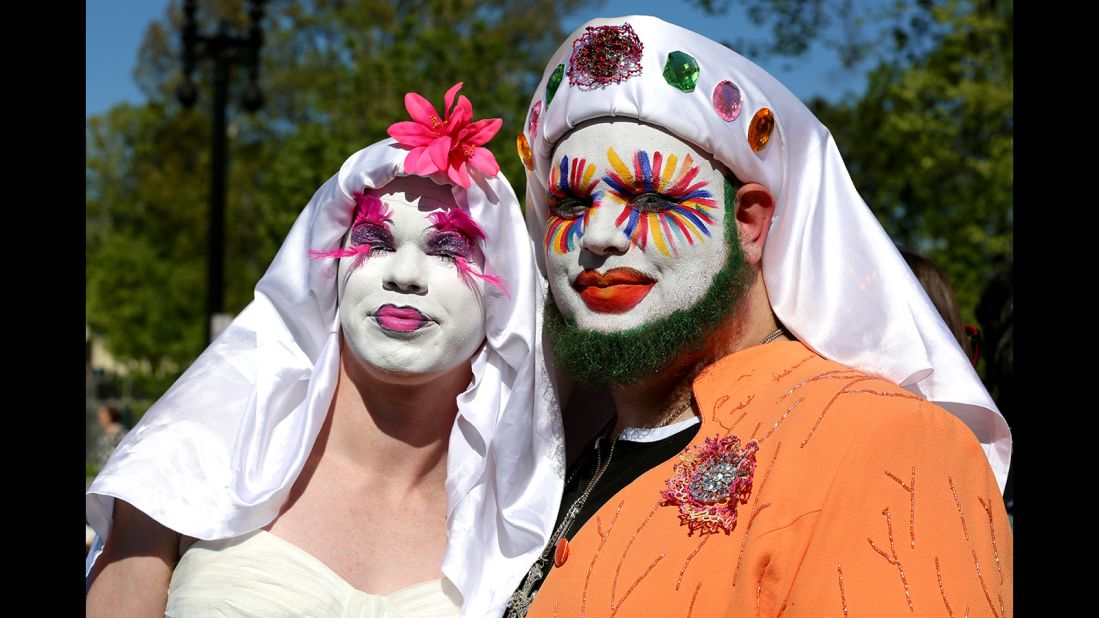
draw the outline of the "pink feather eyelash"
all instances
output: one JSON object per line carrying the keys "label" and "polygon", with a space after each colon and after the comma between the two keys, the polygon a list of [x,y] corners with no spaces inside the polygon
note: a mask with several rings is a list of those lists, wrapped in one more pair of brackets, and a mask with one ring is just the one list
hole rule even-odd
{"label": "pink feather eyelash", "polygon": [[454,262],[458,269],[459,276],[465,284],[470,285],[474,284],[473,277],[479,278],[498,288],[502,292],[510,299],[510,295],[503,283],[503,278],[496,275],[491,275],[478,272],[465,260],[461,258],[455,258]]}
{"label": "pink feather eyelash", "polygon": [[[434,212],[430,216],[435,228],[453,230],[471,239],[485,239],[485,234],[478,224],[465,212],[456,208]],[[462,280],[468,285],[473,284],[473,277],[479,278],[497,287],[510,299],[510,295],[503,283],[503,278],[495,275],[491,275],[478,272],[471,266],[469,262],[461,258],[455,258],[455,262]]]}
{"label": "pink feather eyelash", "polygon": [[[365,191],[353,193],[355,207],[352,228],[365,222],[373,222],[379,224],[389,221],[391,217],[389,207],[376,196],[366,194]],[[370,245],[361,245],[356,247],[340,248],[325,251],[309,250],[308,255],[314,259],[337,259],[356,256],[367,257],[372,249]],[[362,260],[358,260],[354,266],[357,267],[361,265]]]}
{"label": "pink feather eyelash", "polygon": [[[310,250],[308,253],[311,258],[316,259],[337,259],[356,256],[366,258],[373,249],[372,245],[360,245],[356,247],[341,248],[325,251]],[[356,263],[356,267],[361,265],[361,261]]]}

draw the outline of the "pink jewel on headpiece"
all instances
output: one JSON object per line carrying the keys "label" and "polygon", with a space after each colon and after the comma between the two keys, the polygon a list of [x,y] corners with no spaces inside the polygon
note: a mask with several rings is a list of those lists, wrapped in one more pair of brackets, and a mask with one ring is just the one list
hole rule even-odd
{"label": "pink jewel on headpiece", "polygon": [[668,489],[661,491],[662,506],[678,506],[681,525],[687,525],[691,536],[696,529],[702,534],[715,533],[722,529],[728,535],[736,526],[738,505],[747,502],[752,487],[758,444],[754,439],[742,447],[739,438],[729,435],[725,437],[706,438],[705,444],[684,452],[674,467],[674,475],[667,481]]}
{"label": "pink jewel on headpiece", "polygon": [[528,133],[530,137],[530,140],[535,140],[537,136],[537,132],[542,106],[542,101],[539,99],[531,109],[528,124]]}
{"label": "pink jewel on headpiece", "polygon": [[403,162],[407,173],[428,176],[437,172],[445,172],[451,181],[467,190],[471,183],[471,167],[488,176],[495,176],[500,168],[491,152],[483,147],[498,131],[502,125],[502,119],[496,118],[472,122],[473,113],[470,101],[464,96],[460,96],[456,105],[451,108],[455,95],[463,84],[459,82],[445,93],[445,116],[441,118],[431,103],[419,94],[409,92],[405,96],[405,106],[413,121],[397,122],[390,126],[386,132],[410,151]]}
{"label": "pink jewel on headpiece", "polygon": [[740,114],[742,107],[742,99],[740,89],[730,81],[724,80],[717,84],[712,95],[713,106],[720,117],[727,122],[734,121]]}
{"label": "pink jewel on headpiece", "polygon": [[574,41],[573,50],[569,63],[569,76],[570,84],[578,86],[582,89],[591,89],[613,83],[620,83],[641,72],[640,61],[643,49],[642,43],[630,24],[619,26],[611,26],[587,27],[584,34]]}

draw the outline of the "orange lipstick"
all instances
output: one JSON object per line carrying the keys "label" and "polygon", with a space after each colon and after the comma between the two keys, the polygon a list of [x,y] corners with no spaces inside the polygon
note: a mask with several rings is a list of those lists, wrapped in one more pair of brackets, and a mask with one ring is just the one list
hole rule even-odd
{"label": "orange lipstick", "polygon": [[583,270],[573,283],[573,288],[577,290],[581,298],[588,308],[595,312],[615,314],[627,312],[642,301],[650,291],[656,280],[636,270],[629,268],[614,268],[601,274],[593,270]]}

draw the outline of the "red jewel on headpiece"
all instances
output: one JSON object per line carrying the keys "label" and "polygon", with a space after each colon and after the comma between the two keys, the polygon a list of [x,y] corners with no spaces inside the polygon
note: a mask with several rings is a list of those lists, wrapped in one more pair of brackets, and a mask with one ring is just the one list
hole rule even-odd
{"label": "red jewel on headpiece", "polygon": [[582,89],[590,89],[624,81],[642,71],[640,62],[643,49],[643,45],[629,23],[620,26],[611,26],[587,27],[584,34],[574,41],[573,50],[569,63],[569,76],[570,84],[578,86]]}

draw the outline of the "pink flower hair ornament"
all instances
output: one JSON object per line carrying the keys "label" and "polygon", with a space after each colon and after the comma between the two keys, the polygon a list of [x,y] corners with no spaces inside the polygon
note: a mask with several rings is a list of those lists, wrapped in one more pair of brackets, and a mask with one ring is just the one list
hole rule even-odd
{"label": "pink flower hair ornament", "polygon": [[501,170],[492,153],[484,146],[502,127],[502,118],[485,119],[473,122],[472,104],[465,96],[459,96],[456,105],[453,99],[464,83],[460,82],[449,89],[444,96],[444,114],[441,118],[432,104],[420,94],[410,92],[405,95],[405,106],[412,120],[392,124],[386,132],[399,143],[410,150],[404,161],[405,173],[427,176],[437,172],[444,172],[451,181],[465,189],[471,186],[472,168],[488,176],[494,176]]}

